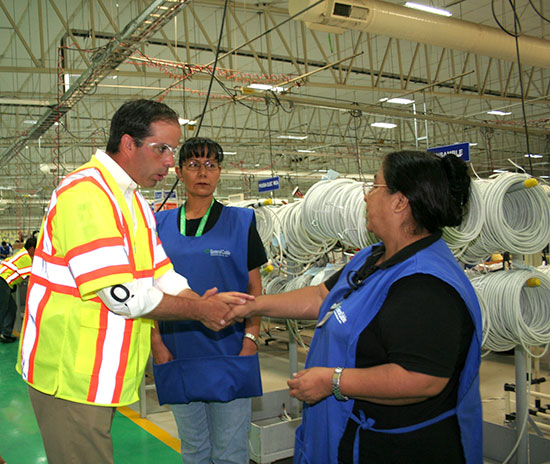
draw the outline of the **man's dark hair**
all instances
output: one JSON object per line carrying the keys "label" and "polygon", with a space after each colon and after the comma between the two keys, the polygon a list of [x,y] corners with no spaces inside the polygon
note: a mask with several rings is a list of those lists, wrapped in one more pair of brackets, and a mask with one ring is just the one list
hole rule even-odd
{"label": "man's dark hair", "polygon": [[193,137],[186,140],[182,146],[179,153],[179,160],[178,164],[181,168],[185,161],[191,158],[214,157],[214,159],[220,163],[223,161],[224,155],[223,151],[220,145],[212,139],[200,137]]}
{"label": "man's dark hair", "polygon": [[119,145],[124,134],[128,134],[135,140],[137,145],[141,146],[142,140],[150,135],[150,128],[151,124],[158,121],[173,122],[179,125],[177,113],[165,104],[156,101],[144,99],[127,101],[116,111],[111,121],[109,137],[106,149],[106,153],[113,154],[118,153]]}
{"label": "man's dark hair", "polygon": [[29,237],[25,242],[24,247],[27,251],[28,250],[32,248],[36,248],[37,242],[36,238],[32,237]]}

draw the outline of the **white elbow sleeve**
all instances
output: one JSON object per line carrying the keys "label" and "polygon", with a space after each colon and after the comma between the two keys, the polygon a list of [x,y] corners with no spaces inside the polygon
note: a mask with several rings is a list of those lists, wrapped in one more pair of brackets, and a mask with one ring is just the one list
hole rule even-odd
{"label": "white elbow sleeve", "polygon": [[135,279],[134,281],[116,285],[99,290],[97,293],[99,297],[110,310],[129,319],[133,319],[141,317],[149,313],[155,309],[163,298],[163,292],[156,288],[149,285],[145,285]]}

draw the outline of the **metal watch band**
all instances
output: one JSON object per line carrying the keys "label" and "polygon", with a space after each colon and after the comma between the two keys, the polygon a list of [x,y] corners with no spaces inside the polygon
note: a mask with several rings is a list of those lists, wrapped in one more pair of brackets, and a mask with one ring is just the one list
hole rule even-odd
{"label": "metal watch band", "polygon": [[340,381],[342,372],[344,368],[340,367],[336,367],[333,374],[331,383],[332,387],[332,392],[335,398],[340,401],[346,401],[350,398],[341,393],[340,388]]}
{"label": "metal watch band", "polygon": [[244,338],[248,338],[254,342],[259,349],[259,347],[260,343],[258,337],[251,333],[245,332],[244,337]]}

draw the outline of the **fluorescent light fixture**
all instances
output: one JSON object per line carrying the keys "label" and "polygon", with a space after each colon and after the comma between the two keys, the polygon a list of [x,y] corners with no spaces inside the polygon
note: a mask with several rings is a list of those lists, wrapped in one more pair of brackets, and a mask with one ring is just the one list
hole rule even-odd
{"label": "fluorescent light fixture", "polygon": [[524,157],[531,158],[543,158],[543,155],[541,154],[525,154]]}
{"label": "fluorescent light fixture", "polygon": [[308,138],[308,136],[303,136],[285,135],[281,135],[277,137],[281,139],[304,140]]}
{"label": "fluorescent light fixture", "polygon": [[253,83],[248,86],[249,88],[259,90],[269,90],[280,93],[285,89],[282,87],[278,87],[267,84]]}
{"label": "fluorescent light fixture", "polygon": [[502,116],[506,115],[510,115],[513,113],[511,112],[506,112],[498,110],[490,110],[492,111],[488,111],[487,114],[498,115],[502,115]]}
{"label": "fluorescent light fixture", "polygon": [[236,155],[237,153],[238,152],[224,151],[224,155]]}
{"label": "fluorescent light fixture", "polygon": [[22,121],[26,124],[36,124],[37,122],[37,120],[34,120],[29,119]]}
{"label": "fluorescent light fixture", "polygon": [[405,98],[402,98],[396,97],[397,98],[392,98],[384,100],[387,101],[388,103],[401,104],[410,104],[415,102],[416,101]]}
{"label": "fluorescent light fixture", "polygon": [[408,7],[414,9],[415,9],[426,12],[435,14],[449,17],[452,16],[452,13],[446,10],[441,9],[413,2],[406,2],[404,7]]}
{"label": "fluorescent light fixture", "polygon": [[180,125],[194,125],[198,122],[195,120],[191,120],[184,118],[179,118],[178,120]]}
{"label": "fluorescent light fixture", "polygon": [[269,90],[274,86],[267,84],[263,84],[255,83],[248,86],[251,88],[261,90]]}
{"label": "fluorescent light fixture", "polygon": [[393,123],[379,122],[369,124],[373,127],[377,127],[382,128],[392,129],[396,127],[397,125]]}
{"label": "fluorescent light fixture", "polygon": [[494,169],[493,172],[498,173],[506,173],[509,171],[505,170],[499,169]]}
{"label": "fluorescent light fixture", "polygon": [[479,144],[477,143],[469,143],[469,146],[472,147],[476,146]]}
{"label": "fluorescent light fixture", "polygon": [[547,179],[550,178],[550,176],[548,175],[542,175],[539,177]]}
{"label": "fluorescent light fixture", "polygon": [[315,151],[313,150],[297,150],[298,153],[315,153]]}

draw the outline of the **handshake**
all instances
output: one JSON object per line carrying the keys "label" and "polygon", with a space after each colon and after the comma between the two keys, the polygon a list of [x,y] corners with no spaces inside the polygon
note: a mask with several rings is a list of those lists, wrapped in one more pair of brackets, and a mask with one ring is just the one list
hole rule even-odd
{"label": "handshake", "polygon": [[224,292],[218,293],[215,287],[206,291],[200,299],[202,301],[197,319],[207,327],[213,330],[218,331],[236,322],[240,322],[245,318],[251,316],[255,308],[254,302],[255,298],[254,296],[239,292]]}

